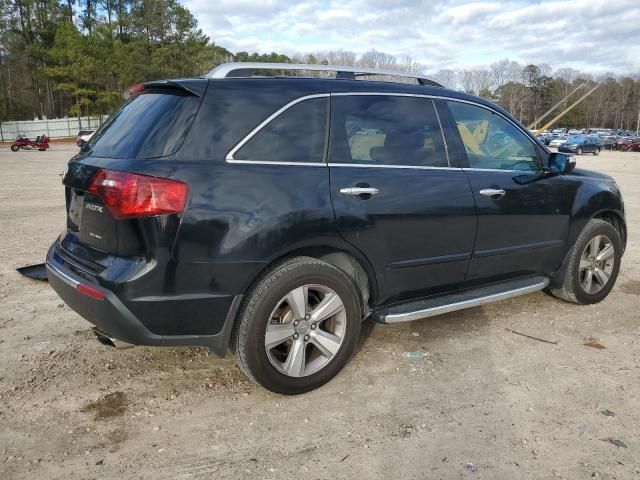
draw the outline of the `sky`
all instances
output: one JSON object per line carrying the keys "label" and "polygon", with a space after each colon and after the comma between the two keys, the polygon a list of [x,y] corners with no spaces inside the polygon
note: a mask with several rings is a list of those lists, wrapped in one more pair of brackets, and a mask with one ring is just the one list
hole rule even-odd
{"label": "sky", "polygon": [[398,56],[409,56],[425,66],[427,70],[477,68],[487,66],[492,62],[506,58],[524,63],[549,64],[553,69],[568,67],[592,73],[640,73],[640,0],[541,0],[483,1],[450,0],[446,1],[388,0],[293,1],[289,0],[181,0],[197,18],[201,27],[215,43],[232,51],[267,53],[274,51],[288,55],[341,49],[361,53],[373,49]]}

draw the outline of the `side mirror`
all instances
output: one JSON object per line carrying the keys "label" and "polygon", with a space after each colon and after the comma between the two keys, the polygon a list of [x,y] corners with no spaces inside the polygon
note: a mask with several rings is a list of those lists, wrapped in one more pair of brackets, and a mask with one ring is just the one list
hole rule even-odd
{"label": "side mirror", "polygon": [[82,149],[83,146],[85,145],[86,141],[82,139],[81,139],[77,141],[77,145]]}
{"label": "side mirror", "polygon": [[549,171],[552,173],[568,173],[572,171],[576,166],[576,162],[575,157],[566,154],[555,152],[550,154],[548,162]]}

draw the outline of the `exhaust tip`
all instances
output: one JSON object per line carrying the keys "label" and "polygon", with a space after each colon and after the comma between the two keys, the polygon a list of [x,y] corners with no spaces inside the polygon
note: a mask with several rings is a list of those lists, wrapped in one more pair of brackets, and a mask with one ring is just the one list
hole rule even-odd
{"label": "exhaust tip", "polygon": [[98,327],[93,327],[92,329],[95,335],[97,340],[102,344],[106,346],[118,349],[124,349],[133,347],[135,345],[128,343],[124,342],[115,338],[111,337],[97,328]]}

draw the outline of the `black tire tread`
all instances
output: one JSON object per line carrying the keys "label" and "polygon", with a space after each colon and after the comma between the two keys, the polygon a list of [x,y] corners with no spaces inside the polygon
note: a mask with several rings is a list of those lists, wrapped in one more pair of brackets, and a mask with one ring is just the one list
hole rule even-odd
{"label": "black tire tread", "polygon": [[330,269],[350,281],[346,275],[338,268],[328,263],[312,257],[301,257],[290,258],[272,267],[257,280],[245,296],[239,311],[239,315],[232,331],[231,342],[231,349],[235,356],[237,364],[243,373],[253,381],[267,388],[260,380],[256,378],[249,366],[246,344],[249,338],[250,323],[264,295],[281,277],[286,276],[300,268],[313,265]]}
{"label": "black tire tread", "polygon": [[591,219],[583,229],[572,248],[568,266],[565,273],[562,286],[549,289],[553,296],[570,303],[581,304],[585,303],[577,298],[574,287],[577,283],[575,277],[576,270],[575,268],[576,262],[579,262],[582,253],[582,249],[576,247],[582,245],[585,240],[592,235],[594,230],[601,226],[608,226],[614,228],[611,224],[603,220],[597,219]]}

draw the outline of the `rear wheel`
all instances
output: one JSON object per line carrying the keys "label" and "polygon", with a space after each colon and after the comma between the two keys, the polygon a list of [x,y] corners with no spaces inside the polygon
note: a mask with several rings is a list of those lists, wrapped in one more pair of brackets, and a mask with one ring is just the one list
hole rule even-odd
{"label": "rear wheel", "polygon": [[619,233],[610,223],[597,219],[592,219],[585,227],[571,250],[569,262],[561,287],[550,289],[551,293],[558,298],[574,303],[583,304],[591,304],[599,302],[605,298],[614,286],[619,271],[622,252],[622,244]]}
{"label": "rear wheel", "polygon": [[18,145],[11,145],[11,151],[16,152],[20,150],[20,146]]}
{"label": "rear wheel", "polygon": [[235,353],[238,365],[251,378],[264,387],[276,393],[289,394],[303,393],[323,385],[336,375],[345,365],[354,351],[359,335],[361,319],[361,309],[358,294],[350,278],[340,270],[325,262],[307,257],[296,257],[274,268],[263,277],[248,295],[232,337],[232,349]]}
{"label": "rear wheel", "polygon": [[583,153],[583,149],[581,147],[577,147],[579,148],[576,151],[577,155],[581,155]]}
{"label": "rear wheel", "polygon": [[600,148],[596,148],[593,153],[594,156],[596,156],[600,154]]}

